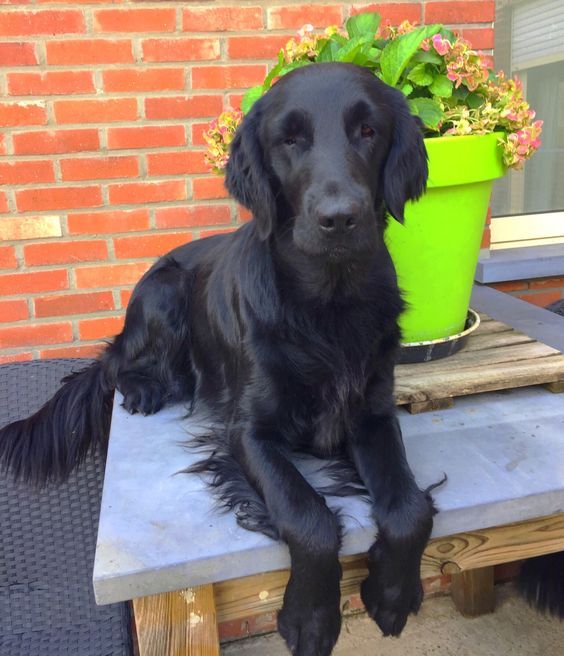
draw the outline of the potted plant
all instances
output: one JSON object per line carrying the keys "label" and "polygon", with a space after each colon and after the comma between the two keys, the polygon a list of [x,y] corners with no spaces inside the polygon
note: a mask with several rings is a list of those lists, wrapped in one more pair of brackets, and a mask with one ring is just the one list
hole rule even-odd
{"label": "potted plant", "polygon": [[418,116],[423,126],[429,162],[427,193],[406,208],[404,225],[390,220],[385,235],[407,306],[399,321],[404,342],[415,343],[449,339],[465,329],[471,292],[493,181],[505,174],[507,167],[519,167],[539,146],[542,121],[535,120],[535,113],[524,100],[521,82],[491,70],[486,57],[471,49],[469,43],[442,25],[415,26],[405,21],[398,27],[380,26],[380,16],[375,13],[363,13],[350,18],[342,31],[333,25],[319,35],[307,24],[280,52],[277,61],[262,84],[252,88],[244,96],[240,110],[226,112],[211,124],[206,136],[209,146],[207,160],[215,172],[222,173],[229,156],[229,144],[238,125],[251,106],[281,76],[298,67],[318,62],[341,61],[368,67],[386,83],[402,90],[414,115]]}

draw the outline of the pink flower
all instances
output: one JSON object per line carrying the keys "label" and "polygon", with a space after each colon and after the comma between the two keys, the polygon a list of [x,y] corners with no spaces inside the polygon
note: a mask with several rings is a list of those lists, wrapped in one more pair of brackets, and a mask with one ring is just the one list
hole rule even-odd
{"label": "pink flower", "polygon": [[435,34],[432,38],[432,42],[433,46],[438,54],[442,56],[446,55],[452,47],[450,43],[447,39],[443,39],[440,34]]}

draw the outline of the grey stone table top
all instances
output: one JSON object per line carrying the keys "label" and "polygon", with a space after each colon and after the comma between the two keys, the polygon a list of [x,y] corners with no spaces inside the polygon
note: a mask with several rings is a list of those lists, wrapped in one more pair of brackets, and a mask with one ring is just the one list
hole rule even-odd
{"label": "grey stone table top", "polygon": [[[121,399],[116,393],[94,569],[94,587],[97,603],[107,603],[288,567],[289,561],[286,547],[262,535],[239,529],[232,514],[217,512],[212,495],[198,476],[177,473],[199,457],[180,445],[201,428],[196,419],[183,419],[184,408],[170,407],[151,417],[130,416],[119,406]],[[446,472],[449,481],[433,493],[439,510],[432,533],[436,537],[523,520],[564,511],[564,397],[539,388],[526,388],[500,393],[489,393],[458,399],[453,409],[412,416],[401,410],[400,417],[409,461],[422,488],[436,481]],[[364,553],[374,539],[375,532],[366,503],[356,498],[329,500],[329,505],[343,508],[346,530],[342,554]]]}

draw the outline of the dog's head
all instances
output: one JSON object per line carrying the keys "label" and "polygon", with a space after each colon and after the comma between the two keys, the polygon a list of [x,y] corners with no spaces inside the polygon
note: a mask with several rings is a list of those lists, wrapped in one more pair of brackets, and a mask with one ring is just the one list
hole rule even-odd
{"label": "dog's head", "polygon": [[403,221],[404,206],[408,200],[418,198],[424,190],[427,178],[427,157],[418,122],[410,113],[403,95],[379,80],[368,69],[348,64],[315,64],[297,70],[285,76],[255,104],[244,120],[233,141],[226,177],[226,186],[234,197],[253,212],[260,237],[266,240],[278,227],[291,225],[293,243],[302,252],[338,260],[351,258],[360,252],[373,249],[382,231],[377,224],[384,208],[399,221]]}

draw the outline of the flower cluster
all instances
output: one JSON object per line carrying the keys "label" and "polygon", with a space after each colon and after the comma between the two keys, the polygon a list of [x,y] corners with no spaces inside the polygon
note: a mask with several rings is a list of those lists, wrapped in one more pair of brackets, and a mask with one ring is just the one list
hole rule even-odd
{"label": "flower cluster", "polygon": [[339,28],[336,26],[330,26],[326,28],[323,34],[315,34],[312,24],[305,24],[298,32],[296,39],[292,38],[285,46],[283,50],[284,58],[287,63],[291,63],[297,61],[307,60],[314,61],[319,54],[321,48],[327,39],[334,35],[339,33]]}
{"label": "flower cluster", "polygon": [[229,158],[229,147],[232,141],[236,131],[243,118],[243,113],[239,110],[229,110],[224,112],[216,119],[212,121],[203,136],[208,145],[208,150],[205,156],[205,161],[211,168],[214,173],[219,174],[223,173]]}
{"label": "flower cluster", "polygon": [[[427,136],[486,134],[497,131],[505,165],[518,169],[541,145],[542,120],[535,120],[535,113],[524,99],[522,85],[518,79],[509,79],[501,72],[496,75],[490,69],[488,58],[472,49],[469,43],[457,34],[440,25],[418,26],[405,20],[398,26],[382,25],[378,14],[358,14],[348,19],[344,31],[334,25],[317,34],[312,25],[306,25],[281,50],[278,60],[262,84],[252,88],[244,96],[242,107],[245,112],[282,76],[297,67],[320,61],[344,61],[366,67],[386,83],[402,91],[413,113],[421,119]],[[223,172],[229,156],[229,146],[242,117],[241,111],[226,112],[213,122],[205,136],[209,148],[206,160],[215,172]]]}

